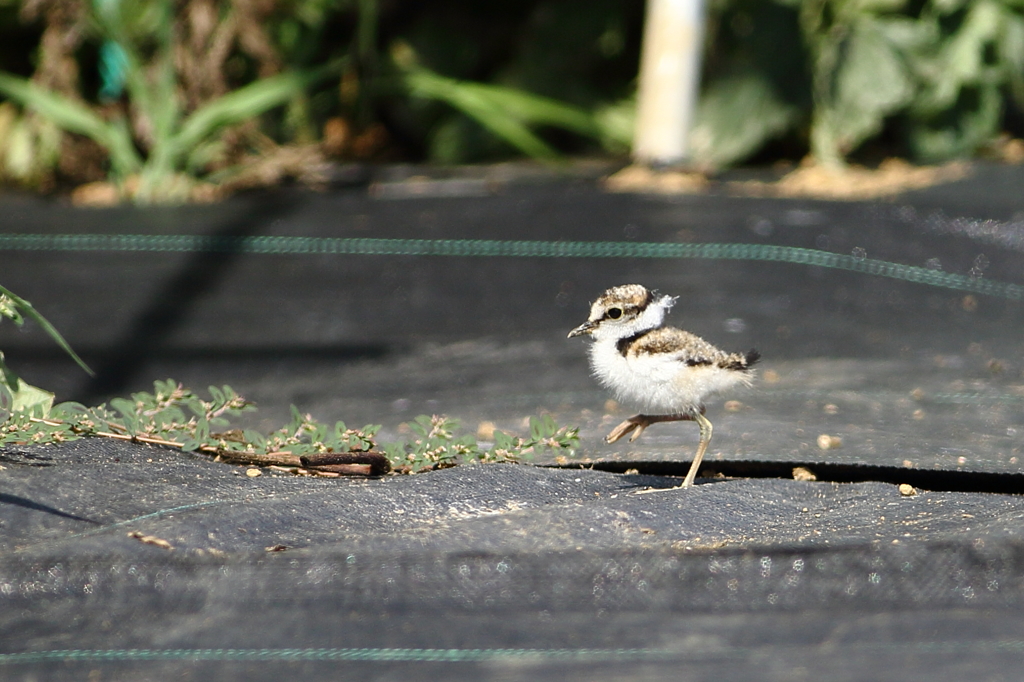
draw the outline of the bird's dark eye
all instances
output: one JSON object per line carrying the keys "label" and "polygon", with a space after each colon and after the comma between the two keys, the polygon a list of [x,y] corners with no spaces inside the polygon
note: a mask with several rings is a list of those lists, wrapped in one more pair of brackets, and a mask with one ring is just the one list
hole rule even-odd
{"label": "bird's dark eye", "polygon": [[607,312],[607,317],[614,320],[618,319],[622,316],[623,312],[621,308],[614,307],[616,308],[610,308]]}

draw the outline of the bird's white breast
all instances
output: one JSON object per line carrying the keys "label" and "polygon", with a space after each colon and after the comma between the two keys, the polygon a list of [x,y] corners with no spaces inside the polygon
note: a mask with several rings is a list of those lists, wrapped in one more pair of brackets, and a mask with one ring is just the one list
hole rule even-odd
{"label": "bird's white breast", "polygon": [[600,339],[591,344],[590,355],[592,370],[601,384],[610,390],[618,401],[637,406],[642,412],[662,414],[691,412],[697,410],[709,396],[734,386],[750,383],[746,373],[727,370],[715,365],[688,366],[670,354],[656,353],[624,356],[618,349],[614,339]]}

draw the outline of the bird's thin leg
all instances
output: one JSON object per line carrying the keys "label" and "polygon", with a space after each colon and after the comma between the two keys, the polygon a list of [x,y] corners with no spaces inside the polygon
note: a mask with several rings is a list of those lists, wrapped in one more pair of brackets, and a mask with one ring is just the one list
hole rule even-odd
{"label": "bird's thin leg", "polygon": [[652,415],[637,414],[625,420],[616,427],[604,440],[608,443],[613,443],[620,439],[632,431],[630,442],[635,441],[646,428],[652,424],[660,422],[674,421],[695,420],[694,416],[690,414]]}
{"label": "bird's thin leg", "polygon": [[682,483],[678,486],[671,488],[653,488],[637,491],[636,495],[669,490],[676,490],[691,487],[694,483],[697,474],[713,433],[712,423],[704,415],[705,410],[703,406],[700,411],[686,417],[698,422],[700,430],[700,441],[689,470]]}
{"label": "bird's thin leg", "polygon": [[713,428],[711,422],[704,416],[703,412],[694,413],[694,418],[697,422],[700,428],[700,441],[692,463],[690,469],[679,488],[686,488],[692,486],[694,482],[702,460],[709,444],[713,433]]}

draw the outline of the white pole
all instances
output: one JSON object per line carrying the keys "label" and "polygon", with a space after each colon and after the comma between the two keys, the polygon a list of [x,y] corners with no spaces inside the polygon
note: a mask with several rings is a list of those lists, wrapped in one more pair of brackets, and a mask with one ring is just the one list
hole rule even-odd
{"label": "white pole", "polygon": [[641,60],[633,154],[637,162],[653,165],[672,165],[684,162],[688,155],[688,139],[698,96],[703,35],[704,0],[647,0],[647,6]]}

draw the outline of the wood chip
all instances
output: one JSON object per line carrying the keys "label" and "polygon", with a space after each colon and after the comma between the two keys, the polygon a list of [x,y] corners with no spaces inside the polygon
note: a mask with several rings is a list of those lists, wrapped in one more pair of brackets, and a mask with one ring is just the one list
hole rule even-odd
{"label": "wood chip", "polygon": [[309,470],[330,471],[347,475],[382,475],[391,471],[391,465],[386,455],[376,451],[368,451],[364,452],[319,453],[300,456],[301,466]]}
{"label": "wood chip", "polygon": [[372,474],[372,467],[368,464],[335,464],[331,465],[325,465],[314,467],[309,467],[308,470],[316,475],[331,474],[338,476],[342,475],[363,476],[368,476]]}
{"label": "wood chip", "polygon": [[126,534],[130,537],[138,540],[141,542],[159,547],[163,549],[173,550],[173,546],[167,541],[152,535],[145,535],[138,531],[133,531]]}

